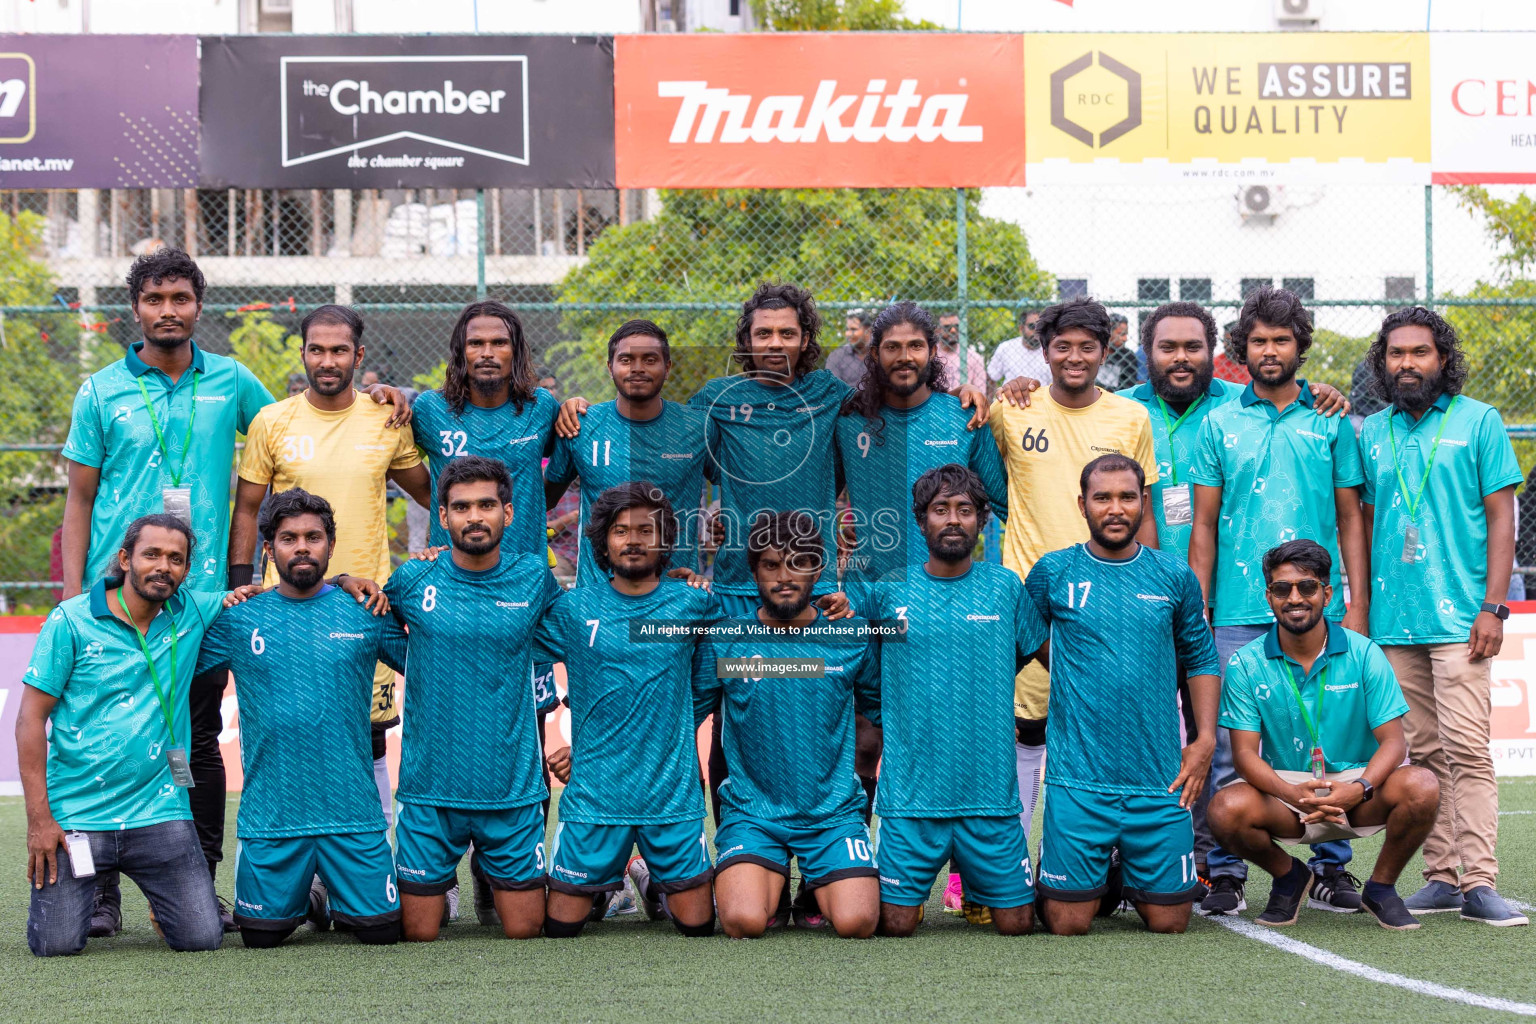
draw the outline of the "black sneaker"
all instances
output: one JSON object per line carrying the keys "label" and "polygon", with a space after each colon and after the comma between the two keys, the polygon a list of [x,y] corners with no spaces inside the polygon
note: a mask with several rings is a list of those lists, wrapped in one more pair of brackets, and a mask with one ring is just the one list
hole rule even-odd
{"label": "black sneaker", "polygon": [[222,930],[226,933],[232,933],[239,930],[233,918],[232,907],[228,900],[221,896],[217,896]]}
{"label": "black sneaker", "polygon": [[1363,908],[1372,915],[1383,928],[1391,930],[1415,930],[1421,927],[1420,923],[1408,909],[1403,900],[1396,892],[1392,891],[1385,895],[1378,901],[1366,896],[1360,897]]}
{"label": "black sneaker", "polygon": [[599,892],[594,895],[591,909],[587,918],[588,922],[600,921],[604,919],[610,904],[614,896],[614,892]]}
{"label": "black sneaker", "polygon": [[309,907],[306,918],[311,928],[319,933],[330,930],[333,922],[329,908],[328,890],[318,876],[313,876],[309,892]]}
{"label": "black sneaker", "polygon": [[120,875],[115,871],[100,878],[93,894],[93,907],[88,936],[94,938],[114,937],[122,929]]}
{"label": "black sneaker", "polygon": [[1362,901],[1359,891],[1360,881],[1350,873],[1337,866],[1330,866],[1316,876],[1308,903],[1309,908],[1338,913],[1356,913],[1361,909]]}
{"label": "black sneaker", "polygon": [[1314,883],[1315,877],[1305,864],[1293,857],[1291,870],[1286,877],[1295,883],[1294,894],[1286,895],[1278,891],[1279,878],[1275,880],[1266,908],[1255,920],[1261,924],[1272,927],[1282,927],[1294,924],[1298,918],[1300,909]]}
{"label": "black sneaker", "polygon": [[1107,873],[1106,890],[1100,899],[1099,907],[1095,914],[1096,917],[1111,917],[1122,910],[1123,892],[1123,873],[1119,848],[1110,848],[1110,863]]}
{"label": "black sneaker", "polygon": [[1247,909],[1244,891],[1244,880],[1235,877],[1222,875],[1212,879],[1210,883],[1210,890],[1199,903],[1198,909],[1201,914],[1207,916],[1234,916]]}

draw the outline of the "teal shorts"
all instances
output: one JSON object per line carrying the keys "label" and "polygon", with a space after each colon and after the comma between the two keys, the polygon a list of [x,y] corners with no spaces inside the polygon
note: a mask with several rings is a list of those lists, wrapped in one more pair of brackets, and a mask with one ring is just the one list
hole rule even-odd
{"label": "teal shorts", "polygon": [[457,866],[472,840],[477,862],[494,890],[542,890],[546,884],[545,825],[541,803],[509,809],[467,810],[401,802],[397,813],[396,864],[401,892],[416,896],[434,896],[446,893],[457,884]]}
{"label": "teal shorts", "polygon": [[952,858],[964,882],[968,900],[992,908],[1013,908],[1034,902],[1033,878],[1024,829],[1017,814],[998,817],[936,818],[882,817],[879,822],[875,852],[883,903],[915,907],[927,901],[937,874]]}
{"label": "teal shorts", "polygon": [[353,928],[364,928],[400,920],[401,914],[393,857],[386,831],[375,832],[279,838],[241,838],[237,844],[234,919],[242,927],[269,930],[290,930],[304,921],[308,912],[311,881],[317,873],[328,890],[332,919]]}
{"label": "teal shorts", "polygon": [[1049,784],[1045,792],[1039,862],[1039,890],[1044,897],[1065,902],[1083,902],[1098,899],[1106,892],[1111,848],[1119,848],[1124,898],[1141,903],[1171,905],[1193,901],[1201,888],[1196,876],[1192,819],[1189,811],[1179,807],[1177,794],[1155,796],[1108,794]]}
{"label": "teal shorts", "polygon": [[823,827],[791,826],[727,810],[716,833],[717,874],[736,863],[754,863],[788,877],[790,858],[798,860],[804,889],[809,890],[848,878],[876,876],[868,827],[861,821]]}
{"label": "teal shorts", "polygon": [[550,857],[549,889],[576,895],[585,895],[621,889],[632,848],[637,845],[653,879],[665,893],[686,891],[707,883],[712,876],[703,819],[672,823],[636,825],[608,825],[561,821],[557,827]]}

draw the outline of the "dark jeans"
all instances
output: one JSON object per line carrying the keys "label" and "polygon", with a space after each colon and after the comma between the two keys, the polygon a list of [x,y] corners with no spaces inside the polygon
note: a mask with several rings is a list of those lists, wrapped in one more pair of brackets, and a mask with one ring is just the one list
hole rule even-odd
{"label": "dark jeans", "polygon": [[[87,833],[97,873],[119,871],[135,882],[146,895],[168,945],[176,951],[205,951],[219,948],[223,932],[211,877],[192,821],[178,820],[135,829]],[[87,941],[96,886],[96,878],[74,879],[66,847],[59,847],[58,882],[31,889],[26,940],[36,956],[72,955],[83,951]]]}
{"label": "dark jeans", "polygon": [[[1214,752],[1208,784],[1194,810],[1197,859],[1203,853],[1210,879],[1225,876],[1245,881],[1248,873],[1248,862],[1229,853],[1216,843],[1209,830],[1206,813],[1211,794],[1238,779],[1233,759],[1229,730],[1218,727]],[[1223,678],[1227,662],[1236,651],[1267,632],[1268,626],[1227,626],[1214,629],[1214,637]],[[1342,868],[1352,860],[1352,849],[1348,841],[1334,841],[1313,845],[1309,866],[1316,875],[1330,868]]]}
{"label": "dark jeans", "polygon": [[218,740],[222,727],[221,703],[229,677],[228,669],[221,668],[202,673],[193,677],[189,694],[191,729],[189,764],[194,783],[188,794],[197,836],[210,872],[222,860],[226,803],[226,775]]}

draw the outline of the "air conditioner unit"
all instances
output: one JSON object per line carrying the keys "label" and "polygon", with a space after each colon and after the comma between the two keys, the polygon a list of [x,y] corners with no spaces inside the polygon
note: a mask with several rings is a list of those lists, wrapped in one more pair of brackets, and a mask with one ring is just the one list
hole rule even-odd
{"label": "air conditioner unit", "polygon": [[1283,23],[1308,23],[1315,24],[1321,20],[1324,0],[1274,0],[1274,9],[1276,21]]}
{"label": "air conditioner unit", "polygon": [[1241,188],[1235,196],[1240,215],[1244,221],[1257,221],[1270,224],[1284,209],[1284,192],[1279,186],[1254,185]]}

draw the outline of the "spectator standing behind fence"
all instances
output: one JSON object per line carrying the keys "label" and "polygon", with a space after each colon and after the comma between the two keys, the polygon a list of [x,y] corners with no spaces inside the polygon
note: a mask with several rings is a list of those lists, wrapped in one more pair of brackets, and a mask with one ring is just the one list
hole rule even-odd
{"label": "spectator standing behind fence", "polygon": [[[397,483],[418,505],[432,506],[429,475],[416,448],[410,426],[394,426],[388,411],[358,398],[352,383],[365,355],[362,318],[347,306],[323,305],[306,315],[301,324],[302,353],[309,389],[263,410],[251,423],[241,462],[230,546],[233,553],[252,550],[257,534],[257,516],[269,486],[275,494],[298,486],[329,501],[336,512],[337,534],[331,561],[337,572],[386,583],[391,569],[385,495],[387,480]],[[385,731],[400,720],[395,703],[395,672],[380,661],[375,667],[375,698],[372,709],[374,772],[386,818],[392,810],[385,754]],[[270,587],[278,582],[276,566],[269,563],[265,579]]]}
{"label": "spectator standing behind fence", "polygon": [[1019,319],[1020,335],[999,343],[987,363],[988,376],[995,382],[1009,381],[1019,377],[1031,378],[1049,386],[1051,381],[1049,361],[1037,335],[1037,325],[1044,308],[1026,307],[1020,310]]}
{"label": "spectator standing behind fence", "polygon": [[1364,501],[1370,535],[1373,589],[1392,598],[1371,604],[1370,635],[1383,647],[1409,704],[1405,727],[1411,759],[1433,770],[1443,791],[1438,818],[1424,846],[1426,885],[1404,902],[1416,914],[1458,910],[1463,919],[1504,926],[1528,923],[1493,889],[1497,879],[1498,788],[1489,746],[1491,659],[1500,652],[1514,545],[1514,490],[1522,476],[1498,411],[1460,393],[1468,370],[1454,330],[1438,313],[1415,306],[1387,316],[1367,358],[1390,405],[1364,421],[1360,441],[1366,472]]}
{"label": "spectator standing behind fence", "polygon": [[1097,382],[1100,386],[1113,391],[1129,388],[1140,381],[1140,368],[1135,351],[1128,347],[1128,320],[1121,314],[1112,314],[1110,318],[1112,327],[1109,343]]}
{"label": "spectator standing behind fence", "polygon": [[[1219,657],[1224,667],[1238,650],[1266,633],[1274,619],[1260,574],[1264,553],[1294,538],[1315,540],[1328,550],[1332,572],[1328,619],[1365,634],[1370,595],[1367,551],[1358,493],[1363,479],[1358,446],[1349,426],[1318,411],[1312,390],[1296,374],[1312,342],[1312,317],[1293,292],[1264,287],[1248,297],[1229,343],[1229,354],[1246,365],[1253,380],[1237,400],[1212,411],[1202,424],[1189,477],[1194,487],[1194,517],[1188,557],[1210,603]],[[1311,866],[1316,875],[1310,906],[1352,913],[1362,906],[1356,886],[1344,869],[1351,855],[1346,842],[1315,845]],[[1217,847],[1207,857],[1213,889],[1200,906],[1204,914],[1234,914],[1245,906],[1243,887],[1247,871],[1245,862]],[[1223,787],[1236,779],[1229,734],[1219,729],[1212,769],[1214,786]],[[1353,587],[1347,614],[1337,567],[1340,549]]]}
{"label": "spectator standing behind fence", "polygon": [[944,367],[946,378],[959,384],[967,384],[983,392],[988,392],[989,386],[985,360],[974,346],[967,346],[966,374],[959,373],[959,315],[951,313],[940,316],[937,334],[938,345],[933,357]]}
{"label": "spectator standing behind fence", "polygon": [[843,333],[845,341],[843,345],[833,350],[827,358],[825,368],[840,380],[854,389],[859,387],[866,369],[866,356],[870,339],[870,329],[873,317],[867,310],[855,309],[847,312]]}

